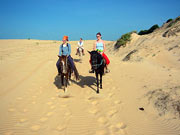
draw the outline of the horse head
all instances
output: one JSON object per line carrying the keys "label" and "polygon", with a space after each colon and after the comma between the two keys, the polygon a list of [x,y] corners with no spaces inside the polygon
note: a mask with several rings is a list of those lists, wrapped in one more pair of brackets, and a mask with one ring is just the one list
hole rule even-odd
{"label": "horse head", "polygon": [[92,68],[95,70],[99,68],[103,63],[104,62],[103,59],[102,55],[96,51],[90,51],[92,52],[87,51],[90,53],[91,61]]}
{"label": "horse head", "polygon": [[60,60],[61,72],[65,74],[67,73],[67,65],[68,67],[67,62],[67,56],[65,56],[61,55],[63,56],[58,56]]}

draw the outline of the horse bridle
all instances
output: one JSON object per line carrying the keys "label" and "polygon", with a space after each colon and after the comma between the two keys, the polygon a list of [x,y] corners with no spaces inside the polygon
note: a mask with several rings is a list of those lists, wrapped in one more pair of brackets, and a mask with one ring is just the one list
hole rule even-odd
{"label": "horse bridle", "polygon": [[64,60],[61,60],[62,64],[63,63],[62,67],[65,67],[63,69],[65,70],[64,73],[68,72],[66,71],[67,69],[66,70],[67,66],[67,57],[63,58],[65,59],[65,63],[64,64]]}
{"label": "horse bridle", "polygon": [[[92,67],[97,67],[95,66],[100,67],[103,63],[103,58],[100,63],[101,64],[92,64]],[[92,63],[95,62],[97,62],[97,59],[96,61],[92,61]]]}

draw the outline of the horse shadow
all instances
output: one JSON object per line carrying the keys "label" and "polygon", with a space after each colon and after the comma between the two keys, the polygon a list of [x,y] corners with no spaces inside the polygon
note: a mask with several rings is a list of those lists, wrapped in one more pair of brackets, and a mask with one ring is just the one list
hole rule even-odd
{"label": "horse shadow", "polygon": [[[96,78],[92,76],[84,76],[80,75],[80,77],[79,75],[80,81],[77,82],[77,81],[70,79],[72,83],[79,85],[81,88],[85,88],[85,86],[89,87],[90,88],[94,91],[96,92],[96,89],[92,86],[97,86],[96,83]],[[58,89],[62,89],[61,81],[61,77],[57,75],[54,79],[54,84]]]}
{"label": "horse shadow", "polygon": [[61,77],[57,75],[54,79],[54,84],[58,89],[62,89],[61,78]]}
{"label": "horse shadow", "polygon": [[78,85],[82,88],[86,88],[84,87],[86,86],[90,88],[96,92],[96,89],[91,86],[96,86],[96,78],[92,76],[84,76],[80,75],[80,77],[79,75],[80,81],[76,82],[78,81],[71,80],[73,83]]}
{"label": "horse shadow", "polygon": [[74,62],[80,62],[82,60],[78,59],[73,59]]}

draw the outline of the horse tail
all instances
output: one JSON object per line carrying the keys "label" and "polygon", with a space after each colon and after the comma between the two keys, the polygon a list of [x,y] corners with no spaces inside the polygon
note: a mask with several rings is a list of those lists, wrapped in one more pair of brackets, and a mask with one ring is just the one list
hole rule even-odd
{"label": "horse tail", "polygon": [[76,80],[79,80],[79,74],[75,65],[74,63],[74,72]]}

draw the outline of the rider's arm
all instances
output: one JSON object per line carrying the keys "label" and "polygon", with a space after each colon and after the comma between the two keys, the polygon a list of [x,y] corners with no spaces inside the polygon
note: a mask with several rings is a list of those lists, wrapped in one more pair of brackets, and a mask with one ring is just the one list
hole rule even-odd
{"label": "rider's arm", "polygon": [[68,44],[69,49],[68,50],[68,57],[71,53],[71,46],[72,45]]}
{"label": "rider's arm", "polygon": [[80,42],[78,40],[78,47],[80,47]]}
{"label": "rider's arm", "polygon": [[104,40],[103,42],[103,49],[104,47],[103,52],[107,51],[106,50],[106,48]]}
{"label": "rider's arm", "polygon": [[62,56],[62,48],[60,44],[59,51],[59,56]]}
{"label": "rider's arm", "polygon": [[93,48],[94,52],[96,49],[96,43],[95,41]]}

